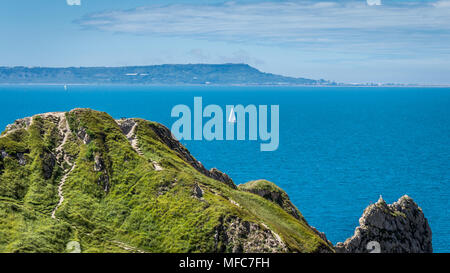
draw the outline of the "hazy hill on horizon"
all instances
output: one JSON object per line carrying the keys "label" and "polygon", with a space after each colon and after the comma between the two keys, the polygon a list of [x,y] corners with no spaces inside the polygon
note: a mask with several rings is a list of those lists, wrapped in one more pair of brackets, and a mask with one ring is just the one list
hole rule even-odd
{"label": "hazy hill on horizon", "polygon": [[302,78],[287,77],[270,73],[265,73],[247,64],[230,64],[166,64],[160,65],[138,66],[106,67],[66,67],[62,68],[50,67],[26,67],[22,66],[12,67],[0,67],[0,83],[7,84],[118,84],[194,84],[244,85],[334,85],[335,83],[321,79],[317,80]]}

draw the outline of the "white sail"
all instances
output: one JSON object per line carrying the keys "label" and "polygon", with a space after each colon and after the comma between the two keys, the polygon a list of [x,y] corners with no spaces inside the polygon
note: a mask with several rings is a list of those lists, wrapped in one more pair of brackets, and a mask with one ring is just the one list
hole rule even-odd
{"label": "white sail", "polygon": [[228,120],[228,122],[233,123],[237,122],[236,121],[236,118],[234,112],[234,108],[231,108],[230,114]]}
{"label": "white sail", "polygon": [[64,90],[68,91],[66,90],[68,89],[66,83],[64,86]]}

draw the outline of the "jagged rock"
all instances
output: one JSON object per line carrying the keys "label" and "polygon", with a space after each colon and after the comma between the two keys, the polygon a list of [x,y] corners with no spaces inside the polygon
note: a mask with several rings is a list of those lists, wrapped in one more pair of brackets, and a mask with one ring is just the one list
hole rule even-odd
{"label": "jagged rock", "polygon": [[27,162],[25,158],[23,153],[18,153],[16,154],[19,164],[19,165],[23,166],[26,165]]}
{"label": "jagged rock", "polygon": [[133,119],[128,119],[122,118],[124,119],[117,120],[117,122],[121,130],[124,135],[128,135],[136,123]]}
{"label": "jagged rock", "polygon": [[314,227],[312,226],[311,225],[311,229],[323,240],[331,247],[333,247],[333,246],[332,242],[328,240],[325,233],[321,232]]}
{"label": "jagged rock", "polygon": [[82,140],[84,144],[89,144],[91,142],[91,138],[87,132],[85,128],[80,128],[77,133],[78,138]]}
{"label": "jagged rock", "polygon": [[94,171],[99,172],[104,170],[104,164],[103,160],[98,153],[97,155],[96,153],[94,160]]}
{"label": "jagged rock", "polygon": [[285,244],[277,234],[273,232],[268,228],[248,221],[245,221],[237,217],[232,216],[225,219],[221,219],[221,223],[216,228],[215,239],[216,251],[220,252],[247,253],[262,253],[285,252],[288,250]]}
{"label": "jagged rock", "polygon": [[15,122],[6,126],[5,133],[7,133],[14,130],[21,129],[23,128],[24,129],[29,127],[31,123],[32,119],[31,117],[26,117],[26,118],[15,120]]}
{"label": "jagged rock", "polygon": [[[24,153],[17,152],[15,155],[15,157],[18,161],[19,165],[24,166],[27,162]],[[3,159],[7,157],[12,157],[6,151],[2,150],[0,150],[0,159]]]}
{"label": "jagged rock", "polygon": [[209,172],[209,176],[214,179],[220,181],[224,183],[232,188],[236,189],[237,188],[232,179],[226,174],[215,168],[212,168]]}
{"label": "jagged rock", "polygon": [[2,150],[0,150],[0,155],[1,159],[3,159],[9,156],[9,155],[6,151]]}
{"label": "jagged rock", "polygon": [[153,130],[163,143],[164,143],[172,150],[176,152],[178,156],[187,162],[200,172],[204,173],[208,173],[208,172],[201,163],[196,160],[190,153],[172,134],[170,130],[166,127],[162,125],[158,124],[151,124],[150,126],[152,130]]}
{"label": "jagged rock", "polygon": [[427,221],[420,207],[409,197],[405,195],[396,202],[389,205],[380,197],[378,202],[367,207],[359,220],[360,226],[356,228],[354,235],[343,243],[336,244],[336,251],[343,253],[365,253],[369,252],[368,248],[368,243],[372,241],[379,243],[380,249],[382,253],[432,253],[432,233]]}
{"label": "jagged rock", "polygon": [[203,193],[204,193],[203,191],[198,184],[195,184],[193,189],[193,193],[194,197],[199,198],[199,199],[203,197]]}

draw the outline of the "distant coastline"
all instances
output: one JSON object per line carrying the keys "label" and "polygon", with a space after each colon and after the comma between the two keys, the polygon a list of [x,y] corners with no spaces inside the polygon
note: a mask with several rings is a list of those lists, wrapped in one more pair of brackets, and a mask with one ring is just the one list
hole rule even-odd
{"label": "distant coastline", "polygon": [[263,72],[247,64],[173,64],[142,66],[100,67],[26,67],[22,66],[10,67],[0,67],[0,85],[132,85],[155,86],[267,86],[322,87],[450,87],[449,85],[385,83],[343,83],[321,79],[295,78]]}
{"label": "distant coastline", "polygon": [[257,69],[246,64],[233,64],[174,64],[142,66],[104,67],[65,67],[61,68],[43,67],[0,67],[0,83],[19,84],[103,84],[126,84],[149,85],[336,85],[337,83],[321,79],[317,80],[302,78],[287,77],[274,74],[261,72]]}
{"label": "distant coastline", "polygon": [[[264,87],[297,87],[320,88],[326,87],[331,88],[337,88],[341,87],[346,88],[350,87],[383,88],[450,88],[450,84],[448,85],[443,85],[409,84],[404,84],[388,85],[382,84],[378,85],[350,84],[345,84],[345,83],[334,85],[299,85],[292,84],[286,85],[278,84],[138,84],[116,83],[112,84],[92,83],[71,83],[67,86],[135,86],[164,87],[177,86],[181,87],[185,86],[190,87],[190,86],[195,87],[205,87],[209,86],[220,87]],[[65,84],[59,83],[0,83],[0,86],[62,86]]]}

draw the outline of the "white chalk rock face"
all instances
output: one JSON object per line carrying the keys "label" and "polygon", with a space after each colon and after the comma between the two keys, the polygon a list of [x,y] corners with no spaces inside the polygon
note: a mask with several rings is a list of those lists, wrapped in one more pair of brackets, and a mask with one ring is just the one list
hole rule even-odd
{"label": "white chalk rock face", "polygon": [[387,253],[432,253],[432,233],[427,220],[424,215],[420,207],[409,197],[405,195],[396,202],[388,205],[380,196],[378,202],[367,207],[359,220],[360,226],[355,229],[354,235],[343,243],[336,244],[336,252],[345,253],[366,253],[370,252]]}

